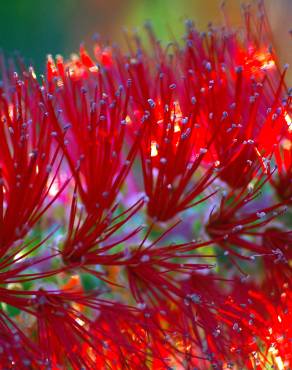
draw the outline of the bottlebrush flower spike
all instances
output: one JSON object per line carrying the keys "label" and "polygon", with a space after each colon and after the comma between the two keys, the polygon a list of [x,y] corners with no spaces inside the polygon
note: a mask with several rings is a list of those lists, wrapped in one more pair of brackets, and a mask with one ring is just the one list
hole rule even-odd
{"label": "bottlebrush flower spike", "polygon": [[[160,49],[161,57],[158,61],[161,66],[158,72],[152,70],[152,64],[158,62],[145,52],[144,56],[141,51],[137,51],[138,56],[133,55],[125,60],[129,62],[124,66],[124,59],[117,50],[116,65],[111,63],[105,66],[104,73],[108,80],[101,85],[109,87],[109,91],[114,97],[114,77],[121,83],[119,89],[125,88],[126,92],[123,123],[129,125],[128,135],[134,137],[134,146],[137,141],[136,137],[137,133],[141,135],[140,146],[145,192],[149,198],[148,207],[149,215],[163,221],[168,220],[178,213],[207,199],[210,195],[206,196],[201,200],[193,202],[195,198],[201,196],[203,190],[207,188],[215,177],[213,171],[217,164],[208,165],[206,169],[200,169],[204,174],[201,181],[196,180],[190,188],[191,179],[195,173],[199,174],[199,167],[204,156],[208,151],[211,140],[207,141],[200,137],[199,126],[196,122],[197,108],[193,106],[191,97],[185,97],[183,86],[179,87],[177,94],[173,93],[176,88],[176,79],[171,69],[171,57],[168,62],[166,56],[163,55]],[[82,47],[80,54],[80,60],[89,72],[94,64]],[[181,113],[180,100],[184,103],[185,116]],[[160,80],[160,88],[156,89],[156,79]],[[93,73],[88,75],[93,78],[97,75]],[[155,45],[155,39],[151,40]],[[157,169],[160,175],[156,175]]]}
{"label": "bottlebrush flower spike", "polygon": [[[45,278],[55,276],[65,269],[55,269],[48,265],[48,261],[52,261],[57,254],[53,253],[47,255],[42,253],[35,257],[32,255],[41,249],[53,233],[51,233],[44,239],[36,243],[33,239],[25,243],[19,242],[10,247],[8,253],[2,257],[0,265],[0,281],[1,285],[0,294],[0,300],[1,304],[0,313],[1,320],[0,349],[0,356],[1,366],[8,368],[14,368],[27,369],[32,367],[37,368],[40,364],[41,358],[40,349],[30,335],[30,325],[35,315],[34,309],[31,306],[31,302],[34,292],[25,288],[26,284],[32,284],[36,281],[40,281]],[[47,270],[44,269],[47,265]]]}
{"label": "bottlebrush flower spike", "polygon": [[[1,257],[5,254],[13,242],[25,236],[49,207],[58,197],[66,185],[66,181],[49,201],[47,196],[56,178],[62,157],[58,146],[53,143],[52,128],[48,121],[48,115],[43,104],[42,91],[35,78],[32,69],[29,73],[25,73],[22,81],[15,72],[13,77],[7,81],[7,85],[0,86],[0,114],[1,118],[0,137],[1,148],[0,155],[0,223]],[[7,80],[3,70],[3,78]]]}
{"label": "bottlebrush flower spike", "polygon": [[[179,213],[204,201],[214,194],[205,194],[204,192],[212,183],[216,177],[216,163],[205,166],[207,167],[202,166],[204,157],[208,151],[210,143],[206,142],[202,145],[199,130],[196,131],[196,127],[195,114],[193,117],[187,116],[183,117],[175,111],[180,109],[178,104],[168,99],[161,101],[158,107],[158,111],[162,110],[158,115],[152,112],[153,106],[143,117],[143,125],[145,125],[145,132],[141,146],[141,157],[143,173],[145,192],[149,199],[148,204],[148,215],[158,221],[167,221]],[[158,119],[159,116],[163,118]]]}
{"label": "bottlebrush flower spike", "polygon": [[[216,177],[217,162],[214,162],[202,167],[204,157],[208,152],[213,138],[206,140],[201,133],[200,126],[197,122],[198,111],[193,98],[186,93],[183,84],[175,77],[171,68],[172,61],[171,57],[163,54],[162,50],[158,49],[158,60],[154,60],[145,53],[140,52],[136,58],[131,58],[126,68],[131,81],[132,105],[132,111],[129,115],[129,121],[134,130],[138,127],[144,127],[140,148],[145,192],[149,199],[148,206],[148,213],[150,217],[160,221],[168,221],[180,212],[197,204],[209,198],[213,194],[203,194]],[[159,65],[158,71],[153,70],[152,62]]]}
{"label": "bottlebrush flower spike", "polygon": [[[192,366],[206,364],[206,368],[210,361],[200,338],[202,334],[201,329],[197,331],[198,327],[206,328],[194,317],[195,309],[190,308],[196,306],[195,301],[195,294],[193,294],[193,300],[189,298],[188,308],[189,316],[182,315],[181,307],[174,308],[169,305],[167,300],[161,301],[159,306],[154,309],[145,304],[139,304],[138,309],[133,309],[128,312],[128,320],[120,321],[120,317],[110,310],[105,311],[99,316],[94,325],[94,328],[97,332],[98,337],[105,338],[103,353],[97,358],[103,366],[105,359],[101,355],[106,357],[111,355],[114,360],[114,364],[118,367],[129,365],[131,369],[148,368],[154,370],[158,368],[166,368],[170,367],[187,368],[187,366]],[[209,311],[208,303],[201,301],[206,310],[207,316],[212,315],[213,306]],[[127,356],[118,348],[124,348],[127,346],[130,350]],[[120,333],[120,335],[114,337],[112,333]],[[205,292],[201,292],[203,296]],[[106,332],[106,336],[102,335]]]}
{"label": "bottlebrush flower spike", "polygon": [[[96,40],[93,58],[81,44],[80,52],[67,61],[60,56],[48,57],[46,73],[39,84],[33,69],[10,62],[8,70],[1,57],[0,117],[0,367],[12,369],[70,368],[75,369],[210,369],[245,369],[275,367],[280,370],[291,367],[291,247],[290,215],[291,207],[291,92],[285,84],[286,66],[283,70],[271,45],[270,31],[261,0],[255,12],[252,7],[244,7],[244,27],[240,30],[231,29],[227,19],[223,28],[209,27],[207,33],[199,33],[189,20],[183,43],[175,41],[165,48],[158,41],[151,27],[146,25],[151,47],[146,47],[139,37],[126,35],[129,49],[126,55],[119,49]],[[42,230],[55,230],[43,241]],[[168,225],[179,213],[182,220]]]}
{"label": "bottlebrush flower spike", "polygon": [[67,366],[71,365],[75,369],[82,367],[89,368],[93,367],[94,361],[90,354],[90,350],[80,356],[80,348],[83,344],[88,344],[94,353],[95,345],[87,329],[90,323],[89,319],[81,312],[79,306],[74,309],[74,305],[84,305],[88,298],[84,297],[82,293],[50,292],[40,290],[35,293],[35,297],[31,304],[35,307],[37,338],[37,344],[40,350],[42,357],[40,365],[53,367],[58,366]]}
{"label": "bottlebrush flower spike", "polygon": [[[217,277],[210,274],[206,276],[194,272],[189,278],[185,279],[181,282],[181,289],[185,292],[185,296],[181,304],[187,311],[187,315],[184,316],[180,315],[180,308],[176,312],[175,326],[171,328],[180,334],[184,344],[182,348],[186,351],[182,355],[184,366],[199,366],[203,369],[207,369],[210,364],[215,368],[220,368],[227,357],[227,354],[230,343],[230,338],[224,333],[224,316],[220,312],[220,307],[225,307],[228,303],[225,295],[220,287],[224,280],[220,281]],[[226,279],[224,283],[231,284]]]}
{"label": "bottlebrush flower spike", "polygon": [[155,310],[148,309],[147,312],[142,309],[136,308],[125,309],[121,304],[116,307],[112,306],[107,309],[102,311],[91,328],[92,332],[101,342],[102,346],[100,352],[95,358],[96,364],[101,368],[109,364],[117,368],[128,367],[132,369],[153,369],[161,367],[166,368],[169,362],[168,356],[176,354],[177,350],[170,341],[170,337],[167,339],[167,333],[173,330],[161,327],[159,313]]}
{"label": "bottlebrush flower spike", "polygon": [[[166,363],[160,352],[159,344],[164,337],[164,330],[159,326],[159,322],[155,316],[147,315],[135,308],[112,301],[96,298],[97,293],[88,295],[78,292],[52,292],[38,291],[33,303],[37,308],[36,314],[37,320],[38,344],[44,357],[40,364],[54,366],[71,365],[75,369],[79,369],[81,365],[89,369],[96,365],[116,368],[130,365],[132,369],[144,368],[155,359],[162,364]],[[96,320],[92,321],[87,317],[90,311],[96,315]],[[169,349],[169,354],[177,351],[165,342]],[[84,307],[85,313],[80,312],[80,307]],[[152,360],[147,359],[151,351]]]}
{"label": "bottlebrush flower spike", "polygon": [[[187,42],[181,63],[184,76],[188,79],[187,85],[192,94],[200,107],[201,115],[199,123],[206,128],[207,135],[211,136],[215,133],[213,147],[213,157],[221,163],[222,169],[220,176],[228,185],[234,188],[239,188],[246,185],[253,177],[255,161],[258,156],[264,156],[268,157],[283,136],[284,104],[281,100],[286,96],[287,90],[284,80],[286,69],[281,74],[275,54],[266,50],[270,44],[266,34],[267,26],[265,18],[253,19],[255,15],[246,9],[246,27],[243,35],[230,29],[228,25],[223,30],[210,26],[208,34],[201,34],[195,30],[191,22],[187,23]],[[241,168],[240,174],[236,169]],[[267,65],[266,58],[270,61]]]}
{"label": "bottlebrush flower spike", "polygon": [[[129,89],[120,85],[117,89],[107,81],[107,76],[99,71],[89,75],[81,80],[74,80],[69,73],[59,73],[55,81],[48,81],[51,88],[53,83],[55,92],[51,99],[47,100],[50,121],[56,131],[57,137],[67,159],[71,171],[76,179],[77,187],[83,203],[88,211],[100,208],[101,212],[110,208],[113,204],[135,158],[139,142],[139,134],[126,154],[123,153],[126,144],[125,134],[127,130],[127,123],[126,119],[129,96]],[[59,71],[64,69],[63,63],[59,61]],[[85,51],[82,49],[83,60]]]}
{"label": "bottlebrush flower spike", "polygon": [[232,294],[235,297],[240,297],[241,302],[238,306],[234,301],[230,303],[234,313],[230,317],[233,323],[229,334],[233,336],[234,345],[230,349],[230,357],[235,363],[239,363],[249,369],[255,367],[261,369],[265,369],[268,365],[280,369],[289,369],[291,362],[291,293],[290,282],[283,283],[279,294],[268,286],[266,291],[257,289],[250,284],[242,287],[236,286],[237,292]]}

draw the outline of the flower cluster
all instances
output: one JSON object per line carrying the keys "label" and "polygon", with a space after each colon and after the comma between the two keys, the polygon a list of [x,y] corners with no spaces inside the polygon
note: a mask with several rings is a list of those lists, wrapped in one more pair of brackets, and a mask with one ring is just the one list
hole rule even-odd
{"label": "flower cluster", "polygon": [[20,60],[6,62],[1,56],[0,118],[0,369],[234,369],[289,369],[292,364],[291,250],[292,246],[291,214],[292,192],[292,94],[285,84],[286,65],[282,69],[272,47],[270,31],[262,1],[256,10],[247,7],[243,9],[243,28],[237,31],[227,24],[218,28],[210,25],[207,32],[201,33],[187,20],[184,42],[174,41],[165,47],[158,41],[152,28],[146,24],[149,47],[136,35],[127,35],[128,53],[97,40],[92,55],[81,45],[79,53],[66,60],[59,56],[48,56],[45,74],[39,77]]}

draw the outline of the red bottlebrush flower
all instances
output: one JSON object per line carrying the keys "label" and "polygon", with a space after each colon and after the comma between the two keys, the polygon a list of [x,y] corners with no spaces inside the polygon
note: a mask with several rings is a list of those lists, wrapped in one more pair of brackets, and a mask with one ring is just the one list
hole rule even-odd
{"label": "red bottlebrush flower", "polygon": [[[192,365],[200,365],[209,363],[209,360],[201,340],[202,332],[206,328],[194,316],[196,311],[191,309],[190,305],[196,306],[195,301],[194,293],[188,304],[189,315],[187,318],[181,310],[185,304],[181,302],[182,306],[175,308],[171,307],[167,301],[162,300],[160,305],[155,309],[145,304],[138,304],[138,311],[133,309],[127,313],[129,319],[122,322],[120,308],[115,312],[109,310],[102,312],[94,324],[94,328],[99,338],[104,338],[104,349],[102,355],[105,357],[97,357],[101,366],[105,364],[105,359],[111,356],[113,360],[113,364],[119,368],[127,365],[132,369],[147,368],[151,369],[175,367],[182,368],[187,368]],[[210,307],[212,306],[211,303],[205,305],[205,312],[207,316],[212,315]],[[122,350],[128,347],[127,356]],[[121,333],[114,337],[114,333]],[[202,306],[206,303],[201,302]],[[204,292],[200,291],[203,296]],[[199,331],[196,330],[200,327]]]}
{"label": "red bottlebrush flower", "polygon": [[41,358],[40,365],[53,367],[60,366],[73,366],[74,370],[82,367],[91,368],[95,365],[89,350],[80,357],[80,349],[84,343],[89,345],[91,350],[94,351],[96,345],[88,331],[88,327],[90,323],[89,319],[78,308],[74,308],[74,305],[86,305],[87,300],[91,301],[81,294],[75,293],[55,292],[47,292],[41,290],[35,293],[35,298],[32,303],[35,307],[35,311],[37,328],[37,344],[40,350]]}
{"label": "red bottlebrush flower", "polygon": [[[121,123],[130,125],[129,131],[136,136],[138,131],[141,135],[140,145],[145,189],[146,194],[149,198],[148,209],[149,215],[163,221],[171,218],[178,213],[208,198],[210,194],[194,203],[195,198],[200,196],[215,178],[213,171],[217,163],[210,165],[205,169],[198,170],[207,151],[211,143],[201,138],[196,121],[198,108],[194,106],[191,96],[187,98],[181,85],[175,101],[172,90],[176,87],[174,75],[171,71],[171,59],[168,66],[163,65],[166,61],[161,57],[161,71],[156,75],[152,74],[150,64],[155,62],[145,54],[145,62],[142,57],[129,59],[126,69],[122,66],[123,59],[115,61],[117,65],[105,70],[93,70],[96,66],[82,46],[79,61],[86,72],[89,87],[94,88],[93,83],[98,75],[97,80],[112,98],[116,95],[120,98],[121,91],[126,90],[126,96],[122,112]],[[52,73],[57,70],[51,59],[49,59],[48,77],[56,76],[56,85],[62,85],[62,91],[66,89],[66,83],[60,82],[60,77],[63,73]],[[139,142],[136,138],[126,162],[131,162],[135,153],[134,147]],[[120,91],[115,92],[114,76],[121,82]],[[190,181],[195,173],[199,178],[201,170],[203,174],[202,178],[195,181]],[[87,140],[78,133],[77,137],[88,147]],[[156,91],[156,79],[160,79],[160,92]],[[79,118],[74,126],[78,127],[80,120],[87,119],[84,112],[85,116]],[[182,115],[180,104],[181,99],[186,115]],[[119,152],[112,148],[113,153],[119,158]],[[113,142],[112,130],[108,132]],[[92,183],[92,171],[90,171],[90,182]],[[77,120],[72,116],[68,118],[72,121]],[[107,98],[104,102],[104,109],[107,104]],[[116,125],[119,131],[118,122],[112,122]],[[74,110],[77,106],[73,105],[70,109]],[[102,158],[111,158],[106,154]],[[102,94],[95,90],[95,95]],[[149,79],[145,76],[149,71]],[[104,118],[108,115],[100,113]],[[160,175],[156,176],[157,168]],[[70,105],[67,98],[67,107]],[[96,118],[100,116],[96,112]],[[157,152],[157,146],[161,147]],[[100,190],[99,194],[104,194]],[[83,168],[87,166],[82,164]],[[131,103],[128,107],[129,100]]]}
{"label": "red bottlebrush flower", "polygon": [[[12,62],[8,72],[0,58],[3,80],[0,89],[0,367],[11,369],[46,369],[51,368],[94,369],[225,369],[229,368],[264,369],[270,365],[282,370],[291,366],[291,234],[288,217],[291,205],[291,93],[285,85],[286,67],[281,71],[277,57],[270,45],[270,32],[261,1],[258,8],[261,17],[256,18],[250,7],[244,8],[245,29],[235,31],[226,23],[222,29],[209,26],[208,33],[199,33],[189,21],[183,43],[175,42],[165,48],[157,40],[151,27],[147,26],[150,45],[149,52],[138,36],[128,39],[129,51],[126,56],[118,48],[95,43],[93,59],[81,44],[79,53],[66,62],[60,56],[48,57],[46,75],[39,84],[32,68],[28,70],[20,63],[21,79],[10,71],[16,69]],[[54,226],[54,231],[44,240],[39,240],[39,231]],[[165,224],[179,215],[183,219],[170,226]],[[216,204],[208,215],[206,211],[211,199]],[[274,200],[273,187],[281,200]],[[74,186],[66,187],[71,179]]]}
{"label": "red bottlebrush flower", "polygon": [[216,177],[216,162],[203,166],[203,161],[209,150],[211,139],[205,140],[197,123],[198,109],[193,98],[188,93],[179,79],[175,77],[171,69],[172,59],[162,55],[158,60],[159,65],[158,72],[152,70],[153,60],[146,55],[140,54],[134,60],[130,59],[127,70],[131,83],[133,114],[129,114],[130,123],[134,130],[138,127],[144,127],[143,135],[141,141],[141,158],[145,192],[149,199],[148,206],[148,212],[149,216],[160,221],[167,221],[179,213],[209,198],[204,192]]}
{"label": "red bottlebrush flower", "polygon": [[34,77],[33,70],[29,73],[25,73],[22,81],[15,72],[12,79],[7,81],[7,85],[0,87],[0,115],[1,119],[0,138],[1,147],[0,156],[0,229],[1,257],[5,254],[14,241],[24,237],[40,218],[48,208],[58,197],[66,185],[66,181],[49,201],[48,195],[57,175],[57,171],[60,166],[62,157],[58,146],[54,145],[51,126],[48,121],[48,114],[44,108],[41,89]]}
{"label": "red bottlebrush flower", "polygon": [[[146,369],[155,369],[154,363],[163,368],[167,366],[167,360],[166,356],[175,353],[175,348],[171,348],[169,343],[165,339],[167,329],[161,328],[156,311],[149,311],[145,312],[139,309],[123,307],[122,305],[109,306],[100,312],[100,314],[91,328],[93,335],[96,336],[101,343],[100,353],[95,356],[96,365],[102,368],[108,365],[117,368]],[[164,341],[164,346],[160,345]]]}
{"label": "red bottlebrush flower", "polygon": [[[37,328],[38,336],[38,344],[44,357],[40,364],[52,366],[70,365],[77,369],[83,366],[90,369],[94,366],[102,367],[107,366],[116,368],[129,366],[134,369],[145,368],[154,361],[165,365],[167,361],[162,357],[163,348],[160,348],[161,341],[165,340],[165,333],[159,322],[156,312],[146,314],[139,309],[114,302],[79,293],[53,292],[38,291],[34,303],[36,307]],[[166,340],[164,349],[165,353],[174,355],[176,351]],[[89,311],[95,312],[96,318],[93,322],[87,317]],[[80,312],[82,306],[87,312]],[[152,359],[148,358],[151,353]]]}
{"label": "red bottlebrush flower", "polygon": [[[258,156],[266,155],[267,159],[274,149],[273,144],[277,145],[283,136],[283,104],[281,100],[287,91],[284,80],[285,71],[280,74],[275,55],[270,52],[262,52],[270,44],[266,36],[267,25],[264,17],[258,20],[251,19],[252,15],[247,9],[246,18],[246,28],[243,36],[227,28],[222,30],[211,27],[208,34],[200,34],[188,23],[187,45],[184,53],[183,66],[184,75],[188,77],[188,86],[200,107],[200,118],[199,123],[204,126],[208,135],[214,135],[213,152],[213,157],[221,162],[222,170],[219,175],[228,185],[234,188],[239,188],[246,185],[252,180],[255,169],[254,163]],[[239,174],[237,168],[241,169]],[[254,29],[252,23],[256,25]]]}
{"label": "red bottlebrush flower", "polygon": [[0,300],[1,304],[0,311],[0,356],[1,366],[12,369],[17,368],[24,369],[37,368],[40,364],[41,358],[40,349],[29,334],[29,326],[35,314],[30,302],[35,291],[29,291],[24,288],[26,284],[32,284],[36,281],[49,277],[57,275],[63,269],[56,269],[50,268],[44,271],[44,264],[56,257],[56,254],[45,255],[39,254],[36,258],[32,255],[41,248],[52,235],[52,233],[46,238],[37,244],[33,239],[23,244],[11,246],[6,254],[2,257],[0,265],[0,281],[1,285],[0,294]]}
{"label": "red bottlebrush flower", "polygon": [[[55,100],[48,99],[47,103],[50,121],[56,131],[57,139],[62,147],[71,171],[74,175],[82,201],[88,212],[100,208],[102,212],[112,206],[134,160],[138,148],[139,136],[124,157],[123,150],[125,146],[126,114],[129,96],[128,88],[124,97],[121,89],[117,90],[116,94],[110,89],[114,86],[107,87],[107,83],[101,73],[91,74],[87,79],[76,81],[66,75],[57,79],[55,89]],[[55,109],[59,109],[58,114],[55,113]],[[63,128],[60,123],[64,123]]]}
{"label": "red bottlebrush flower", "polygon": [[201,167],[205,155],[208,151],[209,143],[200,144],[199,130],[196,131],[195,117],[187,116],[184,118],[175,112],[179,107],[171,101],[167,104],[168,100],[164,100],[161,104],[164,108],[158,108],[163,110],[162,119],[158,121],[150,106],[150,114],[146,113],[143,118],[143,125],[145,125],[145,131],[141,145],[141,157],[144,181],[145,191],[149,199],[148,204],[148,212],[149,216],[159,221],[167,221],[179,213],[202,202],[214,194],[204,194],[204,192],[216,178],[216,163],[207,166],[207,168]]}
{"label": "red bottlebrush flower", "polygon": [[291,319],[291,294],[290,283],[286,282],[282,287],[280,295],[276,293],[268,286],[268,292],[261,291],[251,286],[249,290],[247,285],[243,289],[237,286],[238,291],[232,295],[240,298],[240,304],[236,304],[233,300],[231,304],[234,310],[230,318],[234,324],[231,329],[233,333],[233,345],[230,349],[230,356],[235,363],[239,363],[247,368],[251,368],[264,369],[268,366],[273,366],[279,369],[285,369],[290,367],[291,363]]}
{"label": "red bottlebrush flower", "polygon": [[227,349],[230,343],[230,339],[224,334],[223,318],[221,316],[219,309],[226,304],[226,299],[223,293],[222,286],[223,281],[229,286],[230,282],[218,279],[217,277],[211,275],[207,276],[197,273],[193,273],[190,278],[182,281],[181,288],[185,293],[185,297],[181,303],[187,311],[188,315],[182,317],[179,310],[175,313],[177,317],[175,321],[175,330],[180,333],[186,342],[185,349],[188,349],[188,355],[185,359],[185,366],[199,366],[206,370],[210,364],[215,368],[220,368],[226,356]]}

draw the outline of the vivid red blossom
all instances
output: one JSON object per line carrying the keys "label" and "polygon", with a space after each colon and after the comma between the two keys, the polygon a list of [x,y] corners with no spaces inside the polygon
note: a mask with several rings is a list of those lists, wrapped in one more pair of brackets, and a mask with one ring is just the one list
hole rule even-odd
{"label": "vivid red blossom", "polygon": [[264,369],[268,366],[273,366],[279,369],[287,369],[291,364],[291,296],[290,281],[282,285],[280,294],[274,292],[269,286],[267,292],[250,287],[246,292],[241,288],[241,304],[237,306],[233,303],[233,320],[236,320],[237,325],[232,327],[233,332],[234,344],[232,351],[234,354],[235,361],[242,361],[242,365],[251,368]]}
{"label": "vivid red blossom", "polygon": [[[129,97],[128,89],[119,88],[113,91],[113,87],[101,73],[93,73],[81,80],[74,80],[70,75],[59,72],[56,81],[50,79],[50,67],[48,71],[49,86],[54,85],[55,95],[48,95],[47,102],[50,121],[56,133],[56,139],[62,147],[71,171],[74,175],[79,193],[88,212],[99,208],[101,213],[112,206],[133,162],[138,148],[139,135],[136,139],[126,155],[122,152],[125,146],[125,134],[127,130],[126,115]],[[58,63],[59,71],[64,69],[63,63]]]}
{"label": "vivid red blossom", "polygon": [[[33,239],[24,244],[14,245],[10,248],[9,252],[2,256],[0,267],[0,281],[1,285],[0,294],[1,305],[0,314],[1,329],[0,350],[0,356],[1,366],[9,368],[37,368],[41,363],[41,355],[39,347],[29,335],[30,334],[28,328],[30,320],[25,321],[25,314],[33,319],[35,312],[31,304],[35,291],[29,291],[24,289],[24,284],[28,283],[32,283],[60,273],[62,269],[49,268],[44,271],[43,265],[57,256],[57,253],[46,256],[40,253],[38,257],[33,257],[33,253],[40,250],[43,245],[52,235],[49,235],[39,243],[35,243]],[[12,311],[19,312],[17,316],[10,317]],[[28,327],[24,330],[24,326]]]}
{"label": "vivid red blossom", "polygon": [[[217,29],[211,26],[208,35],[200,33],[189,23],[187,43],[183,61],[183,72],[187,82],[187,89],[191,91],[201,111],[199,123],[205,127],[207,135],[215,135],[212,147],[213,155],[221,164],[223,168],[219,176],[231,187],[238,188],[246,185],[253,178],[257,163],[257,158],[268,157],[285,133],[285,104],[281,99],[288,93],[284,80],[285,71],[280,73],[275,54],[268,51],[269,41],[266,36],[266,30],[267,26],[265,17],[255,23],[255,30],[252,25],[253,14],[246,12],[247,20],[244,37],[229,29]],[[241,169],[239,174],[237,168]]]}
{"label": "vivid red blossom", "polygon": [[54,143],[52,127],[48,120],[48,114],[43,103],[42,90],[35,78],[32,68],[21,80],[16,71],[10,79],[3,70],[3,78],[7,79],[7,83],[0,87],[0,115],[1,119],[0,138],[1,145],[0,158],[0,222],[1,256],[3,257],[11,245],[19,239],[24,237],[61,193],[67,182],[62,183],[60,188],[52,198],[48,200],[48,195],[55,180],[62,161],[62,154],[59,146]]}
{"label": "vivid red blossom", "polygon": [[68,60],[48,55],[45,75],[38,79],[32,67],[27,68],[22,61],[5,63],[1,55],[0,119],[0,367],[4,369],[211,369],[289,369],[291,365],[291,195],[291,92],[285,82],[287,67],[282,68],[271,44],[272,37],[261,0],[256,9],[243,7],[243,28],[235,30],[226,19],[224,27],[209,25],[207,34],[199,32],[190,20],[186,22],[186,33],[182,42],[176,41],[165,47],[159,42],[151,25],[146,25],[149,47],[137,36],[126,35],[129,48],[127,53],[96,38],[92,56],[84,46]]}
{"label": "vivid red blossom", "polygon": [[[185,116],[180,110],[180,103],[172,98],[172,90],[175,89],[175,84],[168,86],[163,82],[164,78],[160,76],[161,82],[160,98],[154,99],[148,99],[149,106],[140,120],[145,127],[145,131],[141,145],[141,158],[144,182],[145,192],[149,199],[147,208],[149,216],[160,221],[167,221],[179,213],[208,199],[212,194],[201,196],[212,183],[216,177],[217,162],[200,168],[210,145],[211,141],[203,141],[197,128],[196,118],[197,114],[190,103]],[[133,124],[137,124],[134,119]]]}

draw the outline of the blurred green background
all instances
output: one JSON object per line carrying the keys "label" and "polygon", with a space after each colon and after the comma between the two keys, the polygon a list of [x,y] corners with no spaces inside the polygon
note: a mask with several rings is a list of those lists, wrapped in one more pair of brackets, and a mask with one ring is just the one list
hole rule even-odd
{"label": "blurred green background", "polygon": [[[151,19],[160,38],[166,41],[170,40],[169,29],[170,27],[179,38],[182,34],[184,18],[192,18],[200,29],[205,28],[209,20],[218,23],[221,17],[220,8],[221,0],[48,0],[1,0],[0,15],[0,46],[6,55],[11,55],[16,49],[25,57],[26,61],[34,63],[40,73],[47,54],[55,54],[60,53],[66,57],[77,50],[81,41],[89,43],[92,35],[98,31],[106,40],[121,42],[122,34],[121,29],[125,26],[130,29],[135,27],[141,29],[145,20]],[[266,0],[266,5],[281,58],[284,63],[291,61],[292,48],[289,30],[292,26],[292,0]],[[238,25],[240,18],[240,0],[226,0],[232,22]]]}

